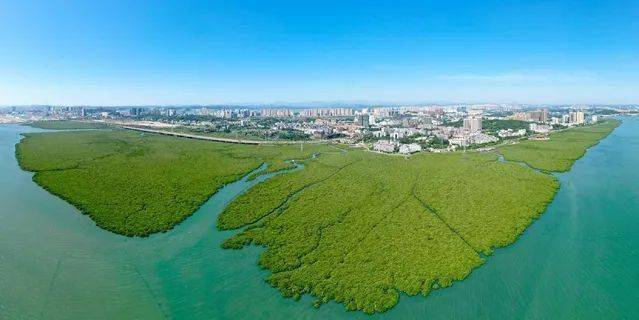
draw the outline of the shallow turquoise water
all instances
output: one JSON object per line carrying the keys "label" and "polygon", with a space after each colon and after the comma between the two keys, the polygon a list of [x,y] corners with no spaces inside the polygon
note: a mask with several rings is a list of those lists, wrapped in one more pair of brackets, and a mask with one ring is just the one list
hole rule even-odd
{"label": "shallow turquoise water", "polygon": [[233,197],[256,182],[241,181],[229,185],[213,197],[190,218],[170,232],[143,239],[126,238],[101,230],[70,205],[46,192],[31,181],[31,174],[19,170],[14,155],[14,144],[20,140],[19,132],[36,130],[11,124],[0,127],[0,318],[54,318],[129,318],[218,319],[383,318],[404,319],[497,318],[639,318],[639,232],[639,119],[627,118],[622,125],[575,164],[571,171],[557,176],[563,185],[546,213],[527,230],[515,244],[499,250],[467,279],[443,290],[438,290],[427,297],[403,297],[395,308],[383,315],[367,316],[357,312],[345,312],[340,304],[331,303],[314,310],[308,297],[298,301],[284,299],[262,280],[268,273],[258,268],[255,262],[261,249],[253,247],[237,251],[220,249],[220,243],[232,233],[216,231],[215,217]]}

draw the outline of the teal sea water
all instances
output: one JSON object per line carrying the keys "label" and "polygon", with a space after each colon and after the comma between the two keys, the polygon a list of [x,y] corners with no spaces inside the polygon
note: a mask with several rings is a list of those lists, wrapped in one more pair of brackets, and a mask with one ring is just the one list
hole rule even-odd
{"label": "teal sea water", "polygon": [[437,290],[427,297],[402,297],[395,308],[382,315],[367,316],[358,312],[346,312],[340,304],[330,303],[318,309],[313,308],[309,296],[298,301],[283,298],[263,280],[268,273],[255,265],[261,249],[254,247],[237,251],[220,249],[220,243],[233,232],[220,232],[215,229],[215,217],[232,198],[259,181],[242,180],[228,185],[214,196],[191,217],[171,231],[143,239],[122,237],[102,230],[70,205],[39,187],[31,179],[32,174],[20,170],[15,159],[14,146],[20,139],[20,133],[38,130],[16,125],[0,125],[0,319],[133,319],[335,319],[340,318],[373,319],[476,319],[639,318],[639,118],[625,118],[623,124],[576,162],[571,171],[557,175],[562,185],[556,197],[542,217],[531,225],[515,244],[496,251],[483,266],[473,271],[469,278],[443,290]]}

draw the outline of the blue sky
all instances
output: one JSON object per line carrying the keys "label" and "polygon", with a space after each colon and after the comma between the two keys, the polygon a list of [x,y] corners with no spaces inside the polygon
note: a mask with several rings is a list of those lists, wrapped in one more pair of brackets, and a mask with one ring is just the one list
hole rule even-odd
{"label": "blue sky", "polygon": [[77,105],[264,103],[272,102],[339,101],[435,102],[439,101],[545,103],[639,103],[639,1],[312,1],[24,1],[2,0],[0,6],[0,104],[63,104]]}

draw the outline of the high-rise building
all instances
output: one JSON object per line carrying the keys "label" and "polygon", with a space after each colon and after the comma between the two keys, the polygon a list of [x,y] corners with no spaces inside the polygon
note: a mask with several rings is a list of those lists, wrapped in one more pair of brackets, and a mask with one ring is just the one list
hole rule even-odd
{"label": "high-rise building", "polygon": [[578,111],[576,112],[570,112],[569,116],[570,122],[571,123],[577,124],[581,124],[585,123],[585,117],[584,112]]}
{"label": "high-rise building", "polygon": [[547,122],[549,118],[549,114],[548,109],[541,109],[540,112],[540,122]]}
{"label": "high-rise building", "polygon": [[528,120],[535,122],[541,122],[541,111],[531,111],[529,112],[528,113],[528,117],[527,115]]}
{"label": "high-rise building", "polygon": [[525,112],[516,112],[509,118],[511,119],[521,121],[528,121],[529,119],[529,114]]}
{"label": "high-rise building", "polygon": [[463,123],[464,129],[470,130],[472,132],[478,132],[482,130],[482,117],[477,115],[473,115],[468,117],[463,120]]}
{"label": "high-rise building", "polygon": [[359,114],[357,117],[357,124],[367,129],[370,128],[369,117],[369,115],[367,114]]}
{"label": "high-rise building", "polygon": [[141,115],[146,112],[146,109],[144,108],[134,107],[130,109],[130,114],[133,116],[137,116]]}
{"label": "high-rise building", "polygon": [[528,112],[526,119],[531,121],[538,122],[542,122],[544,123],[548,121],[548,114],[549,114],[547,109],[540,109],[540,110]]}
{"label": "high-rise building", "polygon": [[293,114],[292,110],[288,109],[265,108],[261,110],[261,116],[264,117],[272,117],[276,118],[281,117],[291,117]]}

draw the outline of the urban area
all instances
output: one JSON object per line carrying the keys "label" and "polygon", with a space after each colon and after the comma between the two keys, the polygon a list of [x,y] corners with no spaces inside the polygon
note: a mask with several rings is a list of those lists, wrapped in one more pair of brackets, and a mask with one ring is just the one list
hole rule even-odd
{"label": "urban area", "polygon": [[205,138],[227,142],[250,143],[307,143],[333,141],[363,147],[372,151],[391,154],[409,154],[422,151],[435,152],[444,152],[462,149],[489,149],[496,144],[509,143],[518,139],[547,139],[548,133],[570,127],[596,122],[603,118],[620,114],[638,115],[639,106],[593,106],[583,105],[561,106],[535,106],[492,104],[461,104],[457,105],[325,107],[319,108],[212,106],[85,107],[81,106],[12,106],[0,108],[0,123],[21,123],[45,120],[76,120],[100,122],[129,129]]}

